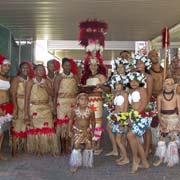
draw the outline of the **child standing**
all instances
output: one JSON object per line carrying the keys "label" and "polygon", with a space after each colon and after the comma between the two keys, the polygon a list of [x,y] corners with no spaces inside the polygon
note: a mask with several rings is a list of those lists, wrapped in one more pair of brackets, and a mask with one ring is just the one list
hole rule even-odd
{"label": "child standing", "polygon": [[116,75],[112,77],[111,82],[110,84],[112,89],[114,89],[115,93],[114,94],[114,101],[113,103],[115,107],[114,113],[113,111],[109,116],[110,123],[109,124],[109,125],[111,128],[112,133],[115,135],[115,139],[117,144],[120,149],[121,153],[121,158],[117,160],[117,164],[120,165],[128,164],[129,162],[129,158],[128,160],[127,154],[123,140],[123,136],[127,133],[128,129],[128,127],[126,123],[125,125],[121,119],[118,120],[118,115],[120,117],[124,115],[122,114],[128,111],[128,93],[125,91],[124,90],[126,83],[127,85],[127,80],[124,76]]}
{"label": "child standing", "polygon": [[[93,156],[92,137],[94,136],[95,120],[95,115],[93,111],[88,107],[88,95],[85,93],[80,93],[77,97],[77,107],[72,110],[71,118],[70,118],[68,127],[68,131],[70,138],[73,138],[73,146],[74,146],[71,154],[70,161],[71,170],[72,172],[76,172],[81,165],[83,164],[83,166],[88,167],[92,167],[93,165]],[[81,144],[85,144],[85,149],[83,152],[83,156],[81,153],[81,149],[80,148]]]}
{"label": "child standing", "polygon": [[140,138],[142,138],[144,133],[145,133],[147,128],[150,127],[151,122],[150,117],[148,117],[144,110],[147,104],[147,94],[146,89],[142,87],[145,83],[145,78],[143,74],[138,72],[132,72],[127,75],[127,76],[130,82],[130,91],[128,99],[132,110],[137,112],[140,115],[134,119],[131,127],[130,130],[127,135],[128,140],[132,151],[133,157],[133,162],[132,173],[136,173],[138,169],[140,166],[138,160],[138,154],[140,155],[141,163],[142,163],[141,167],[144,168],[149,168],[149,164],[147,161],[143,147],[141,143]]}

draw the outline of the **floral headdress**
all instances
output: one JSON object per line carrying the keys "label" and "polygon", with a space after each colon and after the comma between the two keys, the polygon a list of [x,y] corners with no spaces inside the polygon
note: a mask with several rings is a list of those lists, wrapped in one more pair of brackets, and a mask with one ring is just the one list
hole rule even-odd
{"label": "floral headdress", "polygon": [[131,71],[130,70],[130,62],[129,64],[128,60],[117,57],[118,58],[114,59],[112,66],[113,70],[117,71],[116,70],[117,68],[120,64],[124,65],[126,73],[127,72]]}
{"label": "floral headdress", "polygon": [[129,80],[130,81],[136,80],[137,82],[145,84],[146,79],[144,75],[142,73],[136,72],[131,72],[127,74],[127,77]]}
{"label": "floral headdress", "polygon": [[112,76],[110,82],[109,80],[109,84],[113,90],[114,88],[115,90],[115,84],[117,84],[118,83],[124,85],[122,86],[126,86],[128,83],[129,82],[127,77],[126,76],[118,75],[117,74]]}
{"label": "floral headdress", "polygon": [[134,59],[132,61],[132,65],[135,66],[136,69],[136,65],[138,60],[142,61],[145,65],[146,70],[149,70],[151,68],[152,64],[151,60],[147,57],[149,56],[143,55],[135,55]]}

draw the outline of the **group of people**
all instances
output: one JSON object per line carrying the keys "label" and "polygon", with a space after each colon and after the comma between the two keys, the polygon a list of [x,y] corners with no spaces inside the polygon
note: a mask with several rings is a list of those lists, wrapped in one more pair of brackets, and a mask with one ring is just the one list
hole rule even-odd
{"label": "group of people", "polygon": [[[50,60],[47,64],[47,74],[44,66],[40,64],[33,66],[28,62],[24,62],[20,64],[17,76],[11,79],[7,77],[10,69],[10,62],[4,56],[0,56],[0,123],[1,127],[0,142],[0,159],[5,160],[6,158],[2,153],[2,149],[3,135],[6,128],[5,124],[12,120],[12,125],[10,132],[11,147],[13,156],[17,156],[20,151],[35,153],[40,156],[49,153],[55,156],[62,154],[66,154],[71,151],[70,164],[72,172],[76,172],[81,165],[88,167],[93,167],[93,155],[99,155],[102,151],[101,143],[102,132],[104,131],[102,118],[105,104],[108,111],[107,124],[106,128],[112,145],[112,151],[106,154],[106,156],[118,156],[120,151],[120,158],[115,162],[121,166],[130,163],[129,153],[126,152],[129,146],[132,152],[132,173],[136,173],[139,167],[144,168],[149,168],[148,158],[149,154],[152,150],[153,145],[157,146],[155,154],[159,159],[152,164],[159,166],[162,162],[166,162],[170,168],[179,162],[178,148],[179,144],[180,119],[178,111],[180,110],[180,103],[178,87],[180,78],[179,71],[179,60],[177,57],[172,60],[172,65],[169,69],[166,80],[164,77],[164,70],[161,66],[159,57],[156,50],[151,50],[148,55],[141,54],[135,55],[132,60],[128,51],[121,52],[120,57],[114,60],[114,70],[112,75],[108,79],[106,70],[101,57],[98,53],[94,54],[88,54],[83,63],[83,71],[76,69],[77,66],[73,60],[68,58],[62,58],[62,73],[59,73],[60,65],[57,60]],[[154,136],[158,142],[154,143]]]}

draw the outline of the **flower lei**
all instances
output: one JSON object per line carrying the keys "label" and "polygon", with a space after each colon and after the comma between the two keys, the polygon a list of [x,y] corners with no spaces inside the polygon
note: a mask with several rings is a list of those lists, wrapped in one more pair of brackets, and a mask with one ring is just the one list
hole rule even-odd
{"label": "flower lei", "polygon": [[131,81],[135,80],[140,83],[144,83],[145,85],[146,78],[145,77],[142,73],[136,72],[131,72],[127,74],[127,79],[128,77],[129,81]]}
{"label": "flower lei", "polygon": [[116,60],[115,58],[112,64],[112,67],[113,71],[116,71],[118,65],[119,66],[121,64],[123,64],[125,68],[125,71],[128,72],[130,71],[130,62],[129,64],[128,60],[117,57]]}
{"label": "flower lei", "polygon": [[151,61],[148,57],[149,56],[141,55],[137,55],[139,54],[135,55],[134,59],[132,60],[132,64],[136,69],[137,64],[136,66],[138,60],[140,60],[145,64],[145,68],[148,70],[150,70],[151,66],[152,66],[152,62]]}

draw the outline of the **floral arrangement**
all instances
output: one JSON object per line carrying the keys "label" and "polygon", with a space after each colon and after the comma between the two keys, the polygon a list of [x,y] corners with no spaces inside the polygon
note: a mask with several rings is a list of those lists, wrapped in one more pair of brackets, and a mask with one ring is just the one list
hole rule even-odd
{"label": "floral arrangement", "polygon": [[127,126],[132,124],[134,122],[140,121],[139,120],[141,116],[138,112],[138,111],[131,110],[128,112],[124,112],[116,113],[114,112],[110,113],[110,115],[106,118],[109,120],[110,124],[117,123],[123,126]]}
{"label": "floral arrangement", "polygon": [[130,81],[136,80],[137,82],[145,84],[146,79],[144,75],[142,73],[136,72],[131,72],[127,74],[127,77],[129,80]]}
{"label": "floral arrangement", "polygon": [[109,83],[110,87],[113,89],[115,89],[115,84],[117,84],[118,83],[123,85],[124,86],[125,86],[129,83],[128,78],[124,75],[125,76],[121,75],[115,74],[117,75],[113,75],[110,80]]}
{"label": "floral arrangement", "polygon": [[104,93],[103,96],[103,106],[107,108],[108,112],[111,112],[114,108],[113,104],[112,101],[113,103],[113,98],[114,98],[113,94],[109,93]]}
{"label": "floral arrangement", "polygon": [[135,55],[133,60],[132,61],[132,65],[136,68],[137,61],[140,60],[145,64],[145,68],[148,70],[150,70],[151,66],[152,66],[152,62],[151,61],[148,57],[149,56],[143,55],[137,55],[139,54]]}

